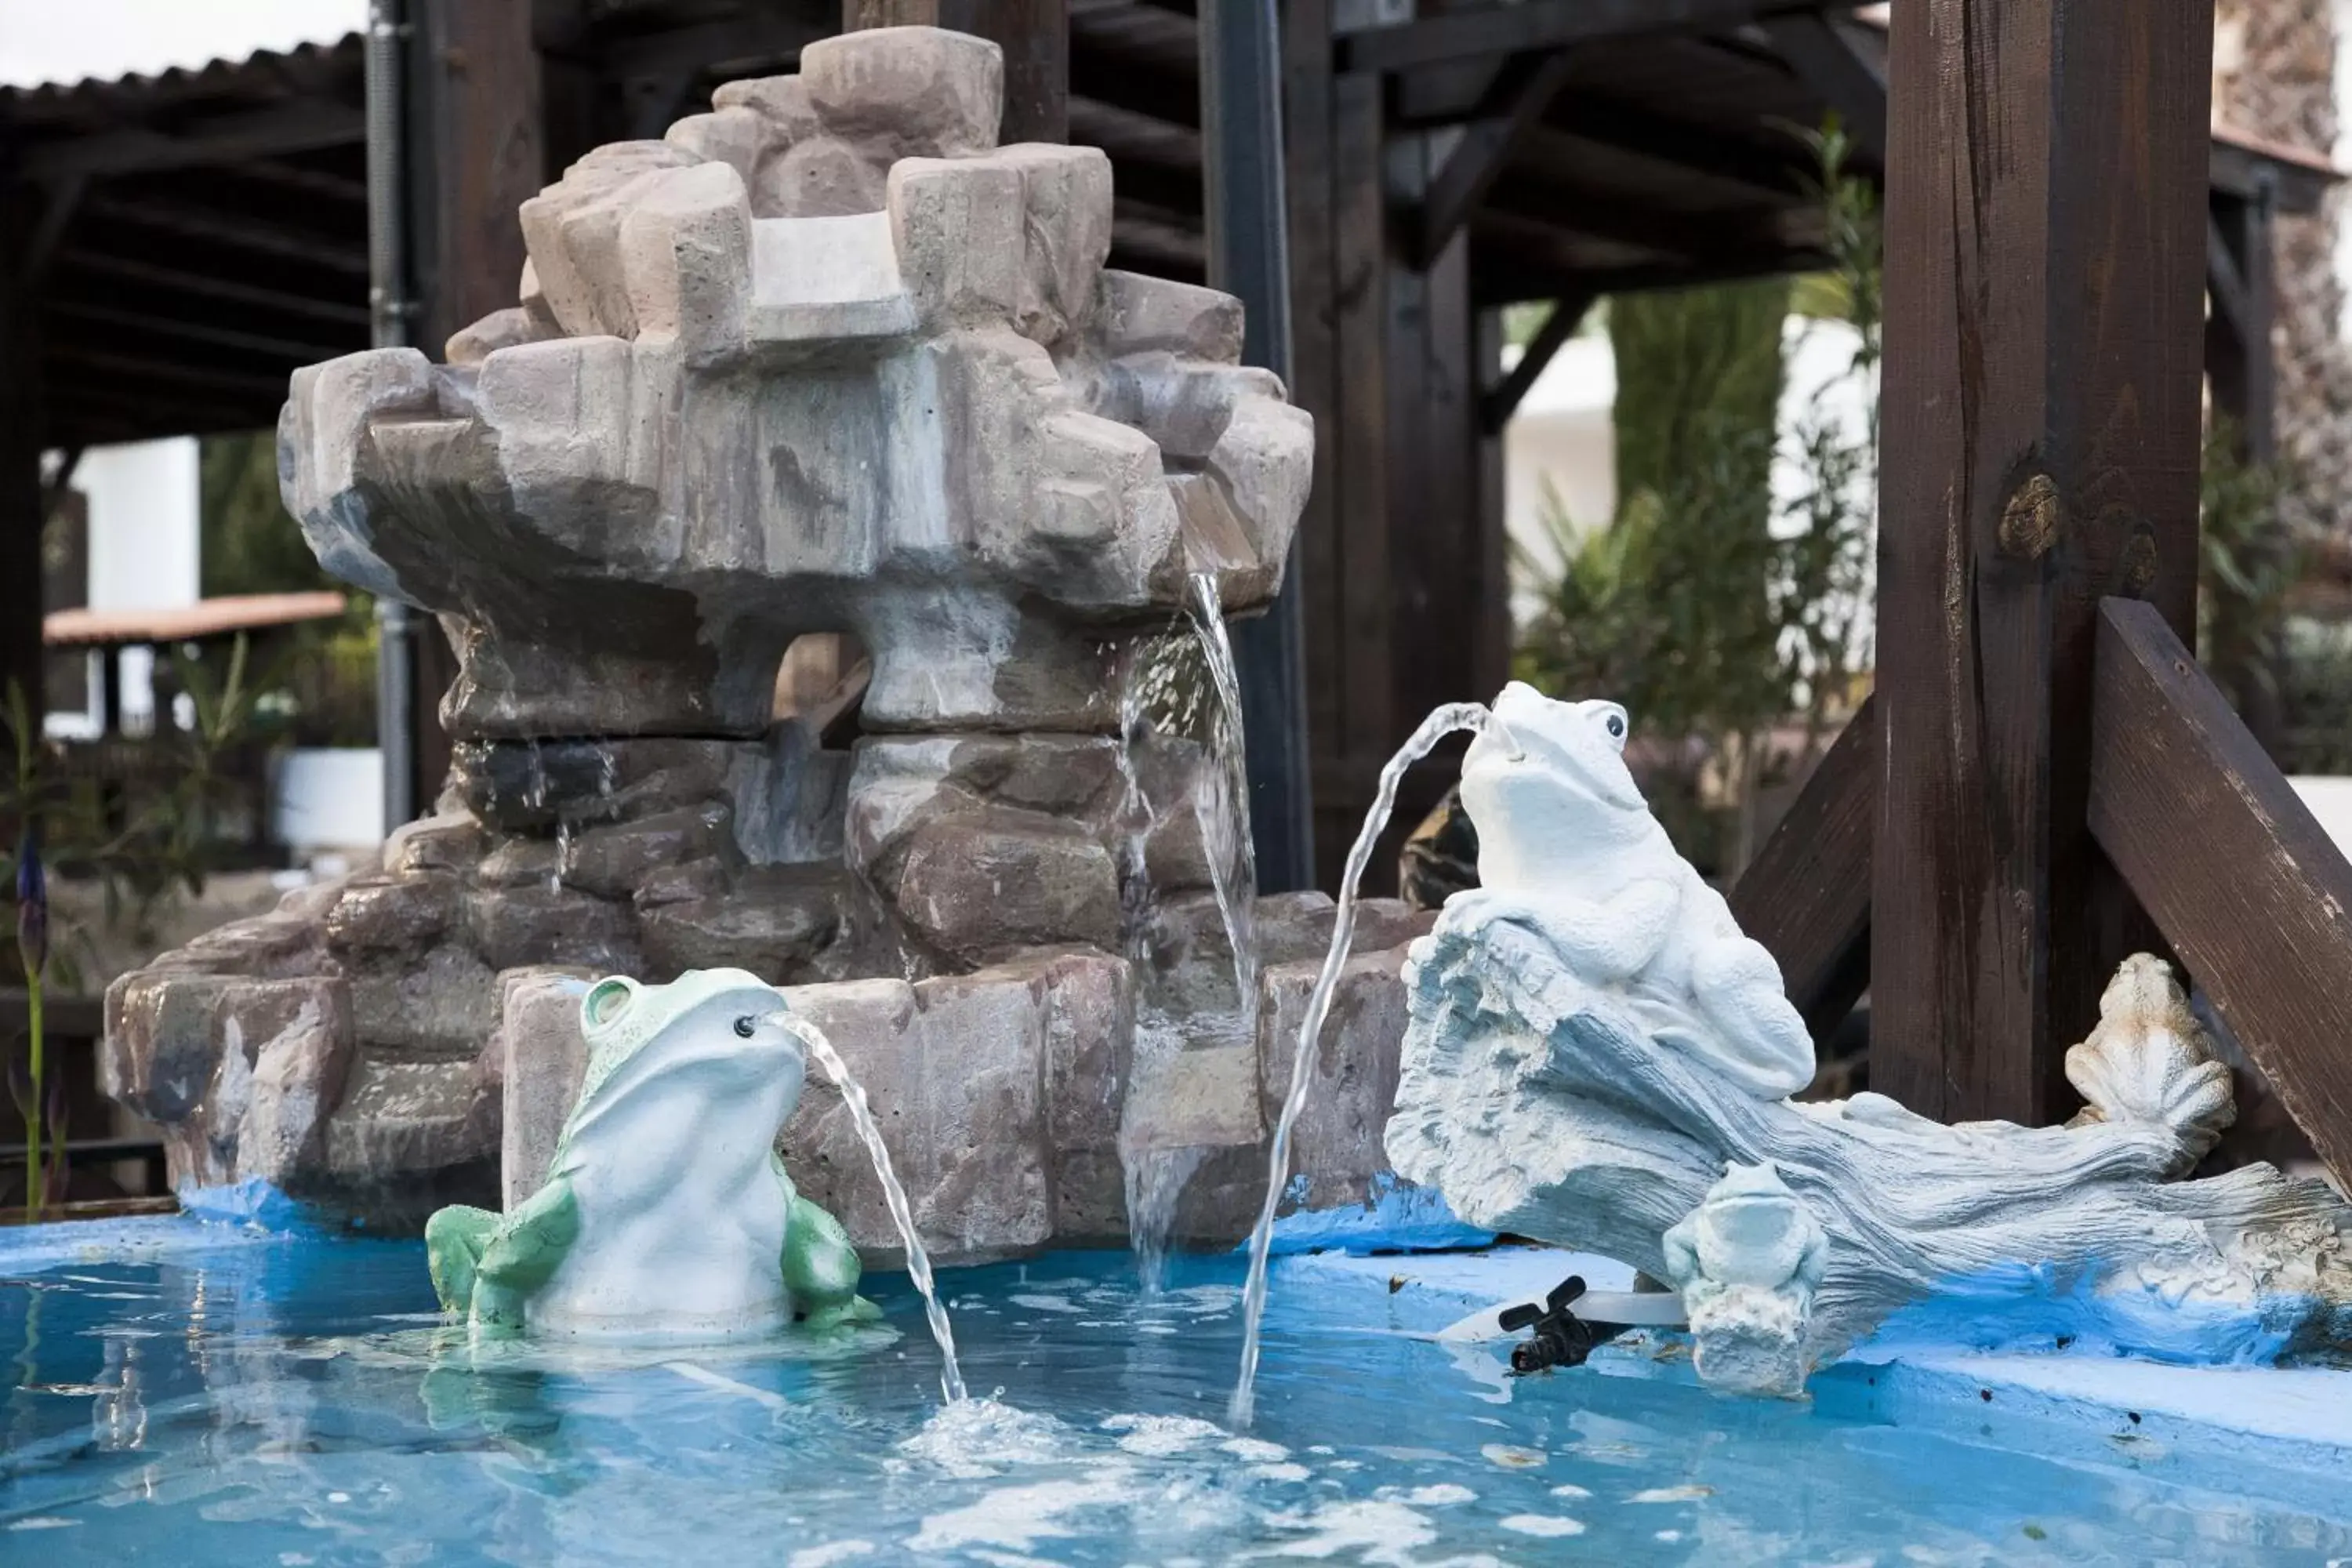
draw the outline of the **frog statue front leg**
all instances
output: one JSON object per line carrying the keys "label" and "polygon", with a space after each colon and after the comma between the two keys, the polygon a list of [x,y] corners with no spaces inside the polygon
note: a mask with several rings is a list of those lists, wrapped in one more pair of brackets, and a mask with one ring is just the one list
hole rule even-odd
{"label": "frog statue front leg", "polygon": [[882,1316],[877,1304],[856,1293],[863,1266],[845,1229],[835,1216],[815,1203],[799,1194],[779,1159],[771,1154],[772,1173],[785,1194],[789,1218],[781,1262],[782,1281],[803,1318],[813,1329],[878,1320]]}

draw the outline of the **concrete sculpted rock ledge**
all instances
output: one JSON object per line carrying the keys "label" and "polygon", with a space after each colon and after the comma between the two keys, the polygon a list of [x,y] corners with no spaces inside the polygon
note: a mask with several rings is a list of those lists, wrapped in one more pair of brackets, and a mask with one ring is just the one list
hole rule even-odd
{"label": "concrete sculpted rock ledge", "polygon": [[[278,430],[281,491],[320,561],[346,580],[436,613],[460,662],[441,710],[456,758],[435,814],[392,835],[379,864],[161,959],[110,993],[107,1071],[111,1090],[163,1128],[178,1187],[262,1183],[369,1224],[415,1224],[442,1202],[530,1196],[571,1089],[558,996],[582,978],[737,968],[814,995],[859,1070],[923,1089],[942,1151],[900,1154],[914,1184],[935,1179],[949,1255],[1118,1233],[1118,1127],[1136,1003],[1206,993],[1214,916],[1194,774],[1210,764],[1179,744],[1130,763],[1121,747],[1121,674],[1138,642],[1164,634],[1206,576],[1229,614],[1272,599],[1311,475],[1312,425],[1269,374],[1240,365],[1241,308],[1221,292],[1108,269],[1112,171],[1093,148],[996,145],[1002,65],[995,45],[946,30],[862,30],[808,46],[797,75],[730,84],[662,139],[597,148],[520,210],[529,255],[516,302],[455,335],[442,364],[410,348],[362,353],[296,373]],[[1220,1138],[1255,1140],[1258,1050],[1229,1051]],[[859,1244],[885,1246],[856,1171],[816,1162],[804,1179],[834,1184]],[[830,668],[814,700],[786,699],[808,668]],[[1066,1051],[1066,1017],[1099,1037]]]}
{"label": "concrete sculpted rock ledge", "polygon": [[2100,1028],[2068,1055],[2067,1074],[2090,1106],[2067,1127],[1935,1123],[1874,1093],[1827,1104],[1785,1099],[1811,1077],[1811,1055],[1727,912],[1674,852],[1622,767],[1623,712],[1608,703],[1560,704],[1514,687],[1465,759],[1464,797],[1479,826],[1482,890],[1455,897],[1411,954],[1403,1069],[1385,1145],[1401,1175],[1439,1188],[1465,1221],[1619,1258],[1679,1286],[1692,1319],[1700,1375],[1734,1389],[1794,1394],[1807,1373],[1916,1303],[1948,1336],[1990,1342],[2042,1330],[2181,1360],[2259,1359],[2352,1337],[2352,1215],[2328,1187],[2256,1164],[2206,1180],[2181,1180],[2231,1119],[2230,1089],[2164,963],[2145,955],[2127,962],[2105,997]]}

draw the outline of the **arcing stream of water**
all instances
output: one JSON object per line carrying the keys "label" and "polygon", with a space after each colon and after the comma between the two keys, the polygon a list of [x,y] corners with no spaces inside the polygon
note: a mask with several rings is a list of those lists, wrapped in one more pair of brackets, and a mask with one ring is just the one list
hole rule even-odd
{"label": "arcing stream of water", "polygon": [[1475,703],[1455,703],[1434,710],[1382,769],[1376,796],[1345,864],[1330,946],[1307,1005],[1293,1061],[1291,1080],[1270,1148],[1268,1179],[1260,1214],[1250,1240],[1250,1264],[1244,1293],[1244,1339],[1240,1373],[1229,1405],[1229,1423],[1238,1430],[1251,1424],[1274,1220],[1280,1197],[1288,1180],[1292,1135],[1308,1089],[1318,1037],[1352,942],[1359,883],[1374,847],[1393,810],[1395,796],[1406,770],[1454,731],[1482,728],[1489,716],[1486,706]]}
{"label": "arcing stream of water", "polygon": [[935,1289],[931,1266],[916,1229],[908,1198],[896,1173],[864,1090],[824,1034],[809,1022],[787,1011],[771,1015],[772,1020],[798,1037],[841,1093],[856,1131],[868,1152],[884,1191],[887,1205],[904,1244],[908,1274],[924,1301],[927,1321],[942,1356],[941,1384],[945,1399],[951,1404],[963,1401],[968,1394],[960,1371],[950,1320]]}

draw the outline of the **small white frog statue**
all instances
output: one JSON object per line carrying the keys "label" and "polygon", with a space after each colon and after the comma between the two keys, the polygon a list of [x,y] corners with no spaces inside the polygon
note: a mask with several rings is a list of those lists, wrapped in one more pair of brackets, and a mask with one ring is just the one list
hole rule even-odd
{"label": "small white frog statue", "polygon": [[1805,1340],[1812,1297],[1822,1278],[1828,1245],[1822,1229],[1769,1162],[1750,1165],[1733,1162],[1697,1208],[1664,1233],[1663,1246],[1669,1279],[1680,1289],[1696,1343],[1694,1363],[1710,1386],[1745,1393],[1799,1397],[1811,1369]]}

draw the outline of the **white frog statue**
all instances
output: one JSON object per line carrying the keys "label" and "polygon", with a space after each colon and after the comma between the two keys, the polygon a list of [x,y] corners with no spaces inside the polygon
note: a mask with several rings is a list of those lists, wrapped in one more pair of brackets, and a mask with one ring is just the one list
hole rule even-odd
{"label": "white frog statue", "polygon": [[1516,681],[1504,689],[1465,759],[1460,793],[1479,837],[1479,887],[1448,900],[1444,923],[1459,931],[1492,921],[1516,921],[1548,939],[1570,972],[1590,985],[1618,994],[1654,1040],[1693,1053],[1759,1100],[1780,1100],[1810,1084],[1815,1070],[1812,1043],[1769,951],[1741,933],[1725,901],[1678,853],[1650,810],[1622,756],[1630,723],[1625,710],[1609,701],[1558,702]]}
{"label": "white frog statue", "polygon": [[781,1022],[786,1003],[774,988],[742,970],[693,971],[661,987],[613,976],[588,988],[582,1001],[583,1037],[591,1052],[583,1085],[541,1190],[509,1215],[460,1205],[437,1211],[425,1230],[431,1275],[442,1305],[480,1332],[635,1341],[713,1341],[761,1335],[796,1319],[818,1329],[879,1317],[857,1292],[860,1259],[838,1221],[796,1191],[772,1144],[801,1098],[806,1064],[801,1037]]}

